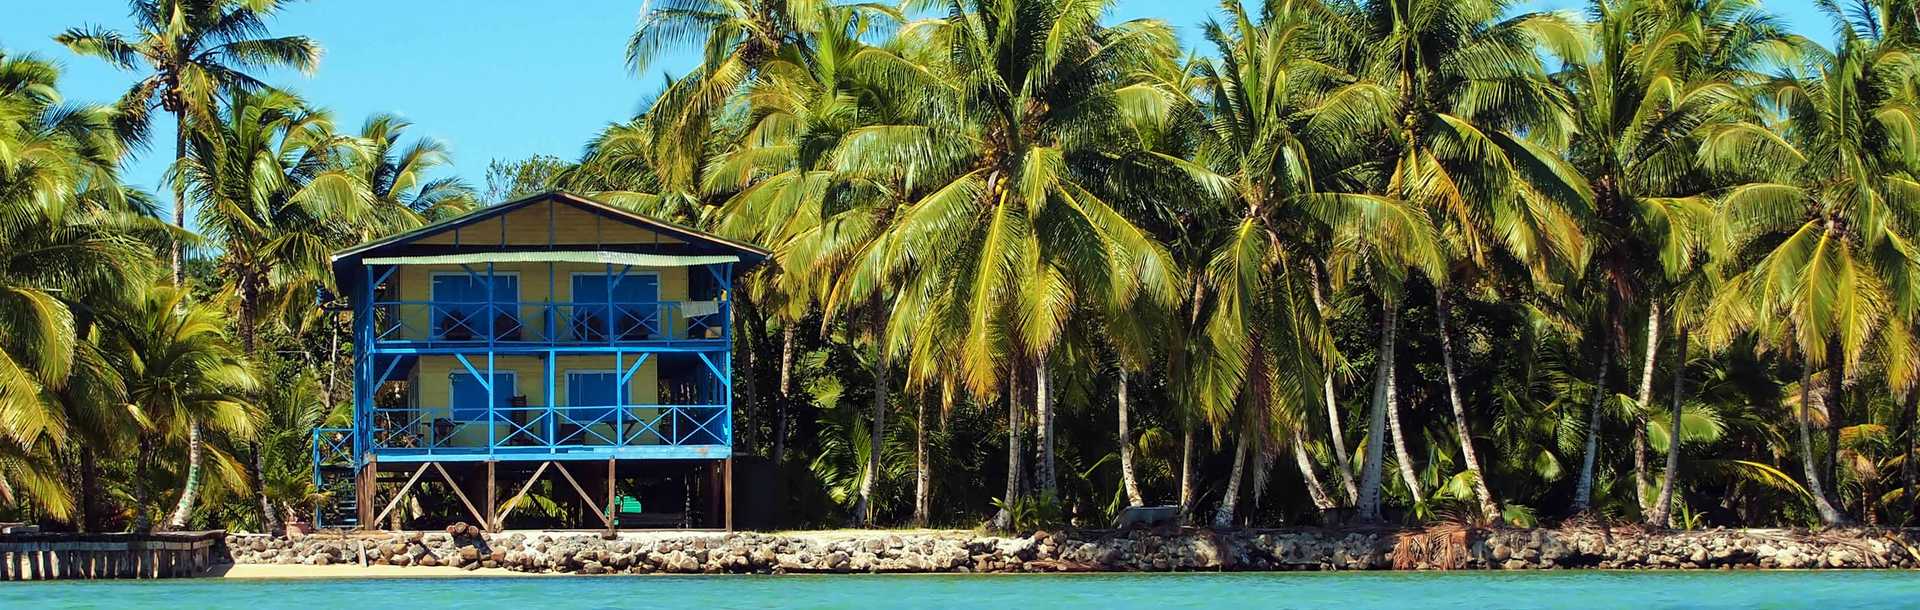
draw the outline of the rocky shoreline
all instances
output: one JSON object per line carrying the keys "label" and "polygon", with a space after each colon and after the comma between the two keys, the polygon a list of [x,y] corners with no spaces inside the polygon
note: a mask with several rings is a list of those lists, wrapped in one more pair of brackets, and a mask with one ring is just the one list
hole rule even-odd
{"label": "rocky shoreline", "polygon": [[612,539],[586,532],[481,533],[470,528],[456,533],[325,533],[293,538],[229,535],[224,556],[237,564],[448,566],[471,570],[492,568],[534,573],[614,574],[785,573],[983,573],[1479,569],[1528,570],[1583,568],[1614,569],[1872,569],[1920,567],[1920,530],[1861,529],[1812,532],[1793,530],[1716,530],[1664,532],[1591,528],[1488,530],[1444,527],[1421,530],[1333,530],[1310,528],[1263,530],[1165,530],[1036,532],[1025,536],[996,536],[970,531],[737,533],[626,533]]}

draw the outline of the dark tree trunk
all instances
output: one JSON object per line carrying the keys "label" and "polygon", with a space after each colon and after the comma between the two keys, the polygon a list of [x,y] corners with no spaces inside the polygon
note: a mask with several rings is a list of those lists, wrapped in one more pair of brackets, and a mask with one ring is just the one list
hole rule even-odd
{"label": "dark tree trunk", "polygon": [[1915,430],[1916,418],[1916,407],[1920,407],[1920,387],[1908,389],[1903,401],[1901,418],[1905,447],[1901,468],[1903,498],[1907,503],[1905,519],[1909,525],[1913,522],[1916,507],[1920,507],[1920,502],[1915,501],[1916,484],[1920,478],[1920,471],[1914,463],[1916,444],[1916,435],[1920,435],[1920,430]]}
{"label": "dark tree trunk", "polygon": [[1673,495],[1679,467],[1679,452],[1682,448],[1681,434],[1685,371],[1687,363],[1687,351],[1689,343],[1689,332],[1682,327],[1679,331],[1674,364],[1674,374],[1670,410],[1669,444],[1665,467],[1657,496],[1647,516],[1646,524],[1652,527],[1668,527],[1670,523]]}
{"label": "dark tree trunk", "polygon": [[783,466],[789,432],[789,405],[793,398],[791,391],[791,373],[794,355],[794,345],[796,337],[796,327],[794,323],[788,322],[783,324],[782,339],[782,352],[779,372],[778,389],[779,395],[777,419],[775,423],[775,435],[773,447],[773,461],[777,469]]}
{"label": "dark tree trunk", "polygon": [[81,511],[80,532],[99,532],[102,528],[99,509],[99,482],[97,458],[92,447],[83,445],[80,450],[80,491]]}
{"label": "dark tree trunk", "polygon": [[1008,426],[1006,490],[1002,501],[1003,505],[994,518],[995,528],[1005,531],[1012,529],[1014,525],[1010,508],[1020,500],[1024,467],[1023,463],[1022,436],[1024,431],[1023,408],[1015,380],[1018,376],[1017,372],[1009,376],[1006,400],[1008,411]]}

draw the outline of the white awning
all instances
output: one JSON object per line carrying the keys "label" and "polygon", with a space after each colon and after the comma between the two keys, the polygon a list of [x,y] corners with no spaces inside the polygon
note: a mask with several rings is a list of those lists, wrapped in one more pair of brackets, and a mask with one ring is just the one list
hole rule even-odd
{"label": "white awning", "polygon": [[491,263],[548,263],[555,262],[626,265],[649,267],[679,267],[740,262],[739,256],[730,255],[673,255],[596,251],[524,251],[520,252],[485,252],[443,255],[383,257],[368,257],[362,262],[369,265],[461,265]]}

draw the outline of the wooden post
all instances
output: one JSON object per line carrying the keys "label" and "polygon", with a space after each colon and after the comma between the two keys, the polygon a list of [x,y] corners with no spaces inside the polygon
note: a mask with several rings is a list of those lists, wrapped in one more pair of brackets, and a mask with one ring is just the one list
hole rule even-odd
{"label": "wooden post", "polygon": [[722,467],[724,480],[723,490],[724,500],[724,525],[727,532],[732,532],[734,528],[733,516],[734,512],[733,469],[733,458],[729,457],[724,460]]}
{"label": "wooden post", "polygon": [[721,489],[721,462],[716,460],[708,462],[706,487],[709,503],[708,516],[710,527],[722,525],[724,523],[715,523],[723,520],[721,499],[720,495]]}
{"label": "wooden post", "polygon": [[616,458],[609,457],[607,461],[607,502],[603,510],[606,514],[606,533],[610,536],[616,533],[617,527],[616,496]]}
{"label": "wooden post", "polygon": [[487,460],[486,465],[486,485],[485,498],[486,508],[485,515],[486,523],[482,525],[489,532],[497,533],[499,529],[497,517],[496,460]]}
{"label": "wooden post", "polygon": [[378,470],[376,454],[368,453],[366,457],[366,463],[356,478],[357,509],[358,513],[359,528],[364,531],[369,531],[378,529],[375,519],[375,512],[377,501],[377,480]]}

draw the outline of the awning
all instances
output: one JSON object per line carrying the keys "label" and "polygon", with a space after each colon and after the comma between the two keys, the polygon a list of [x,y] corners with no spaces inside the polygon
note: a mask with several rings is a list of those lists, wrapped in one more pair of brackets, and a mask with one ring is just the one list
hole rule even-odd
{"label": "awning", "polygon": [[486,252],[444,255],[385,257],[368,257],[361,262],[370,265],[462,265],[492,263],[550,263],[554,262],[625,265],[649,267],[680,267],[740,262],[740,257],[732,255],[673,255],[596,251],[523,251],[519,252]]}

